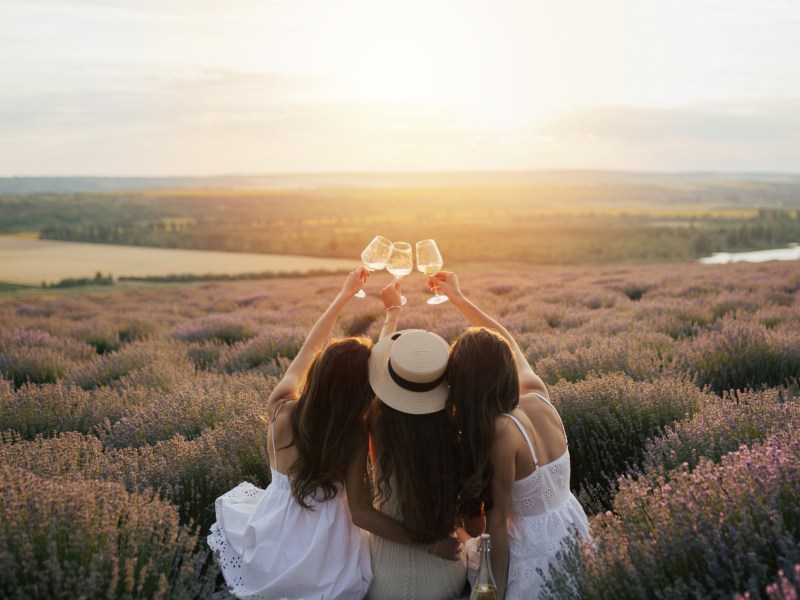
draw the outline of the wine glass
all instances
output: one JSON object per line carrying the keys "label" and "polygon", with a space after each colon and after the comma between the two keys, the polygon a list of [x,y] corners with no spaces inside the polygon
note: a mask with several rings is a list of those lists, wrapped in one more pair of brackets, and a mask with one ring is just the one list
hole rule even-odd
{"label": "wine glass", "polygon": [[[385,268],[387,259],[392,247],[392,242],[386,238],[381,236],[376,236],[367,246],[361,254],[361,259],[364,266],[367,270],[372,271],[381,270]],[[367,297],[363,289],[354,294],[357,297],[362,298]]]}
{"label": "wine glass", "polygon": [[[417,269],[426,275],[430,276],[440,271],[443,265],[443,259],[434,240],[430,239],[416,242],[417,265]],[[448,301],[448,296],[439,293],[437,285],[434,289],[435,296],[427,300],[427,304],[439,304]]]}
{"label": "wine glass", "polygon": [[[412,248],[410,244],[405,242],[397,242],[392,244],[392,248],[386,263],[386,270],[395,277],[395,281],[399,281],[412,272],[413,268]],[[407,301],[406,297],[401,295],[401,304],[405,305]]]}

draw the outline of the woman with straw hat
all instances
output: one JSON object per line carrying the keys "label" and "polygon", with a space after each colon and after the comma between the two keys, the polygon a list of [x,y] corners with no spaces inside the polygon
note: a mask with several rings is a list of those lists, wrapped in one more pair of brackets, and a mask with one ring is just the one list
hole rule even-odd
{"label": "woman with straw hat", "polygon": [[449,388],[444,380],[449,351],[448,343],[435,333],[417,329],[396,330],[401,308],[399,283],[392,283],[380,293],[388,314],[380,338],[373,348],[369,363],[369,382],[376,396],[369,414],[370,446],[377,507],[386,514],[403,522],[405,530],[417,546],[403,545],[375,535],[369,537],[374,578],[367,597],[378,599],[449,599],[460,596],[466,581],[466,554],[462,551],[456,560],[447,560],[435,555],[437,545],[454,531],[458,490],[455,476],[458,458],[456,431],[452,420],[445,410]]}

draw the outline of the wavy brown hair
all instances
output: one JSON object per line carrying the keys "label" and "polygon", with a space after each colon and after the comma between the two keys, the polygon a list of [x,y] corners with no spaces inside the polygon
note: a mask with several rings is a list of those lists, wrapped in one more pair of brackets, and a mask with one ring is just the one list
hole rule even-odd
{"label": "wavy brown hair", "polygon": [[457,338],[451,347],[447,371],[447,378],[450,388],[448,404],[455,418],[459,433],[459,511],[462,516],[469,517],[480,515],[482,510],[489,511],[493,505],[491,490],[492,467],[490,460],[490,450],[494,437],[496,417],[509,412],[519,404],[519,377],[512,349],[507,341],[495,331],[480,327],[473,327],[468,329]]}
{"label": "wavy brown hair", "polygon": [[409,414],[398,411],[375,399],[370,415],[370,422],[377,452],[377,468],[376,495],[379,502],[387,502],[394,497],[398,503],[406,531],[415,543],[432,543],[452,533],[455,523],[458,486],[455,475],[458,462],[458,450],[454,423],[445,410],[427,414]]}
{"label": "wavy brown hair", "polygon": [[308,368],[302,390],[290,419],[292,442],[298,452],[298,458],[288,470],[293,496],[302,507],[310,509],[309,498],[324,502],[338,493],[337,483],[343,481],[348,466],[358,448],[367,436],[365,417],[373,395],[368,378],[368,363],[372,342],[367,337],[352,337],[330,341],[314,358]]}

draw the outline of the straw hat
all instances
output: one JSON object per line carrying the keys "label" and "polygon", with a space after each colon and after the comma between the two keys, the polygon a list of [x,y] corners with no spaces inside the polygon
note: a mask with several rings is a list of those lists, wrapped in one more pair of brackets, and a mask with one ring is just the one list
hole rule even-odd
{"label": "straw hat", "polygon": [[435,333],[418,329],[406,329],[381,339],[373,346],[369,362],[369,379],[371,387],[379,399],[389,406],[401,412],[412,414],[423,414],[432,413],[444,409],[449,391],[448,386],[444,379],[449,353],[449,346],[445,340]]}

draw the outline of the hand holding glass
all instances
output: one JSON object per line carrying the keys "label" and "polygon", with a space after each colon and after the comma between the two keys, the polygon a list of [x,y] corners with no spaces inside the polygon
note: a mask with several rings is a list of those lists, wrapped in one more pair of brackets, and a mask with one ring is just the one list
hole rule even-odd
{"label": "hand holding glass", "polygon": [[[430,239],[416,242],[417,264],[417,269],[424,274],[430,276],[442,270],[443,259],[434,240]],[[427,300],[427,304],[439,304],[448,301],[448,296],[439,293],[437,285],[434,289],[435,296]]]}
{"label": "hand holding glass", "polygon": [[[361,254],[361,259],[365,268],[370,271],[381,270],[385,268],[388,257],[392,247],[391,241],[384,237],[380,236],[376,236],[367,246]],[[363,289],[358,291],[355,296],[363,299],[366,295]]]}
{"label": "hand holding glass", "polygon": [[[411,273],[413,269],[413,262],[411,245],[405,242],[396,242],[393,245],[386,264],[387,271],[394,276],[396,282],[400,280]],[[401,304],[405,305],[407,301],[406,297],[401,295]]]}

